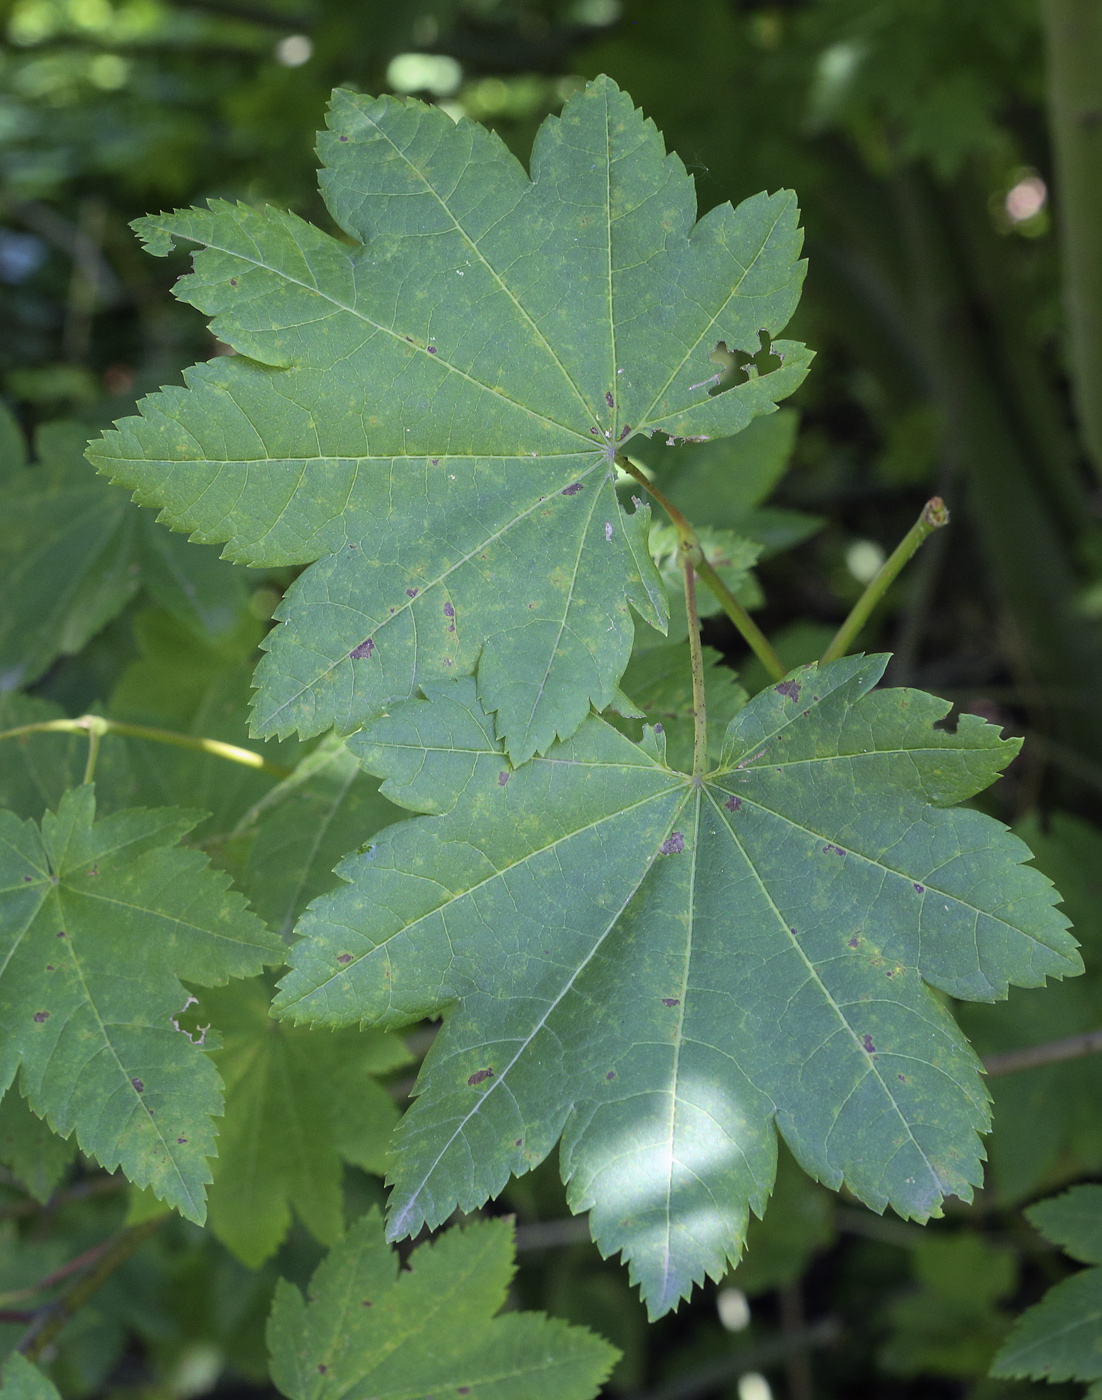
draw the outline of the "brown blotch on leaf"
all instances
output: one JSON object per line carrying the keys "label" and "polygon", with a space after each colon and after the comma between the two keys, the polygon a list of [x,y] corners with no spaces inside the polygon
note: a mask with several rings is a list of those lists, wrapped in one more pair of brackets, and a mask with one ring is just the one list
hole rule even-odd
{"label": "brown blotch on leaf", "polygon": [[319,1363],[316,1368],[319,1374],[326,1374],[328,1370],[327,1364]]}
{"label": "brown blotch on leaf", "polygon": [[855,937],[852,937],[848,942],[848,946],[851,948],[857,948],[859,940]]}
{"label": "brown blotch on leaf", "polygon": [[515,1142],[515,1147],[519,1148],[523,1146],[523,1139],[516,1139]]}
{"label": "brown blotch on leaf", "polygon": [[800,691],[800,685],[796,682],[792,680],[787,680],[775,685],[775,692],[791,699],[795,702],[799,699]]}
{"label": "brown blotch on leaf", "polygon": [[185,1137],[178,1137],[176,1141],[178,1145],[185,1145],[188,1143],[188,1139]]}
{"label": "brown blotch on leaf", "polygon": [[56,936],[57,938],[62,939],[66,938],[66,932],[63,930],[59,930]]}
{"label": "brown blotch on leaf", "polygon": [[494,1075],[494,1070],[492,1066],[476,1072],[469,1077],[467,1082],[469,1087],[475,1087]]}
{"label": "brown blotch on leaf", "polygon": [[407,596],[411,598],[415,598],[418,594],[419,590],[416,588],[406,589]]}
{"label": "brown blotch on leaf", "polygon": [[33,1018],[34,1022],[38,1023],[42,1023],[49,1019],[50,1013],[47,1011],[41,1011],[34,1013]]}
{"label": "brown blotch on leaf", "polygon": [[23,881],[28,883],[33,882],[33,877],[27,875],[23,876]]}
{"label": "brown blotch on leaf", "polygon": [[579,482],[575,482],[562,490],[561,494],[569,496],[572,496],[583,489],[585,483]]}
{"label": "brown blotch on leaf", "polygon": [[229,284],[236,287],[238,284],[236,279],[231,278]]}
{"label": "brown blotch on leaf", "polygon": [[611,392],[606,392],[605,398],[607,406],[611,409],[614,408],[614,399]]}
{"label": "brown blotch on leaf", "polygon": [[683,834],[679,832],[673,832],[662,844],[659,849],[660,853],[666,855],[680,853],[684,850],[685,844]]}
{"label": "brown blotch on leaf", "polygon": [[724,804],[727,809],[732,812],[738,811],[742,804],[742,799],[735,795],[730,795]]}
{"label": "brown blotch on leaf", "polygon": [[136,1077],[131,1080],[132,1087],[139,1093],[144,1092],[144,1082],[139,1078]]}
{"label": "brown blotch on leaf", "polygon": [[375,648],[375,644],[373,638],[368,638],[351,651],[350,655],[350,659],[366,659],[371,656]]}
{"label": "brown blotch on leaf", "polygon": [[876,1048],[873,1042],[871,1035],[865,1034],[862,1038],[862,1043],[864,1048],[867,1053],[871,1054],[875,1053]]}
{"label": "brown blotch on leaf", "polygon": [[373,1300],[361,1300],[361,1306],[366,1307],[373,1307]]}
{"label": "brown blotch on leaf", "polygon": [[668,1008],[676,1007],[680,1005],[680,999],[674,998],[662,998],[662,1005]]}
{"label": "brown blotch on leaf", "polygon": [[449,602],[445,602],[443,609],[444,613],[449,619],[454,618],[455,614],[454,606]]}
{"label": "brown blotch on leaf", "polygon": [[338,956],[337,960],[340,965],[345,965],[352,961],[352,956],[346,953]]}

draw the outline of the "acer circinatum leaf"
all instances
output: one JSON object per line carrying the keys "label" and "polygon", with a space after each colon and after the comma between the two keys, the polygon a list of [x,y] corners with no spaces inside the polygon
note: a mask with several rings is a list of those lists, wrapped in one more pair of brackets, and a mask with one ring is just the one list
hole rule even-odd
{"label": "acer circinatum leaf", "polygon": [[255,1269],[279,1248],[291,1224],[291,1207],[322,1244],[333,1244],[343,1230],[342,1159],[381,1175],[385,1170],[385,1146],[400,1115],[389,1093],[372,1077],[409,1062],[411,1058],[400,1038],[375,1031],[317,1031],[274,1023],[269,1016],[270,992],[264,982],[254,981],[202,994],[198,1015],[211,1019],[223,1042],[212,1057],[225,1082],[225,1116],[220,1128],[213,1183],[208,1191],[210,1228],[248,1266]]}
{"label": "acer circinatum leaf", "polygon": [[379,1212],[373,1208],[355,1224],[313,1275],[308,1303],[294,1286],[282,1279],[278,1285],[268,1328],[272,1380],[289,1400],[318,1400],[353,1395],[379,1400],[409,1400],[422,1396],[467,1395],[496,1400],[592,1400],[617,1359],[616,1349],[586,1329],[528,1311],[495,1316],[504,1303],[514,1271],[513,1230],[508,1220],[479,1221],[452,1230],[414,1250],[402,1272],[398,1255],[386,1243]]}
{"label": "acer circinatum leaf", "polygon": [[[1052,1287],[1040,1302],[1021,1315],[990,1369],[994,1377],[1056,1381],[1074,1380],[1095,1382],[1088,1393],[1091,1400],[1102,1392],[1102,1269],[1102,1266],[1082,1270]],[[1060,1196],[1042,1202],[1027,1210],[1026,1215],[1045,1238],[1063,1247],[1073,1258],[1094,1265],[1102,1265],[1102,1186],[1090,1184],[1073,1187]]]}
{"label": "acer circinatum leaf", "polygon": [[206,986],[257,973],[264,964],[280,961],[281,944],[228,888],[228,876],[207,869],[204,855],[176,844],[200,817],[177,809],[128,809],[94,822],[94,790],[87,786],[65,793],[56,813],[46,812],[41,826],[0,810],[0,1083],[6,1090],[21,1067],[21,1087],[31,1107],[65,1138],[74,1131],[82,1149],[154,1193],[190,1219],[201,1222],[215,1136],[212,1118],[223,1110],[220,1080],[208,1056],[173,1024],[188,996],[180,979]]}
{"label": "acer circinatum leaf", "polygon": [[719,1277],[742,1248],[749,1209],[763,1211],[776,1165],[775,1122],[802,1166],[832,1187],[844,1184],[870,1206],[926,1220],[949,1192],[968,1199],[978,1179],[988,1112],[978,1061],[928,984],[956,997],[989,1000],[1082,968],[1049,880],[1021,864],[1029,850],[997,822],[973,810],[945,810],[990,783],[1017,749],[976,717],[963,716],[955,734],[933,727],[950,706],[918,691],[872,690],[886,663],[882,656],[808,667],[756,697],[731,721],[720,766],[701,783],[665,767],[659,735],[637,746],[597,718],[525,768],[511,771],[469,681],[432,689],[349,740],[389,799],[433,815],[390,827],[337,870],[348,883],[306,913],[275,1012],[320,1024],[401,1024],[431,1013],[447,1013],[394,1142],[390,1234],[398,1238],[480,1203],[547,1156],[558,1140],[571,1209],[587,1210],[600,1249],[624,1253],[654,1316],[670,1308],[706,1275]]}
{"label": "acer circinatum leaf", "polygon": [[811,359],[800,344],[772,339],[781,367],[713,394],[717,342],[749,355],[781,330],[795,308],[803,276],[795,199],[789,191],[715,208],[697,223],[692,178],[612,80],[599,77],[539,129],[528,175],[495,134],[416,101],[336,92],[320,145],[322,194],[351,246],[286,213],[223,203],[137,221],[151,253],[166,255],[176,240],[200,245],[193,275],[177,283],[176,294],[213,316],[212,331],[240,352],[188,371],[185,389],[164,389],[88,451],[95,465],[196,540],[226,542],[229,557],[255,564],[314,563],[286,594],[259,679],[254,721],[258,735],[352,731],[422,685],[477,671],[480,698],[515,764],[573,732],[591,709],[609,705],[633,644],[630,608],[664,630],[665,594],[646,549],[649,509],[621,507],[614,490],[613,456],[636,433],[705,438],[736,433],[798,386]]}

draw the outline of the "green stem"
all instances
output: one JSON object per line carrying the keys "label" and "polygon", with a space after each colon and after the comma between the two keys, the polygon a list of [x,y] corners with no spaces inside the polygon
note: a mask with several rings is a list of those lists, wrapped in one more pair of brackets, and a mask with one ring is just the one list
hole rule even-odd
{"label": "green stem", "polygon": [[1062,245],[1065,303],[1070,339],[1067,361],[1084,444],[1097,472],[1102,476],[1102,7],[1097,0],[1041,0],[1040,11],[1046,37],[1048,102],[1056,168],[1056,217]]}
{"label": "green stem", "polygon": [[76,1313],[123,1263],[158,1229],[167,1217],[159,1216],[121,1232],[103,1253],[92,1270],[74,1283],[56,1300],[42,1309],[21,1340],[17,1348],[28,1360],[35,1361]]}
{"label": "green stem", "polygon": [[704,666],[695,585],[695,569],[699,566],[702,556],[699,546],[692,548],[682,545],[680,552],[683,574],[692,672],[694,740],[692,777],[698,787],[707,768],[707,725]]}
{"label": "green stem", "polygon": [[699,579],[708,587],[751,650],[774,680],[782,680],[786,671],[776,652],[745,609],[704,556],[699,538],[692,524],[655,484],[626,457],[616,456],[616,463],[642,485],[645,490],[664,508],[677,532],[683,549],[698,551],[700,561],[695,567]]}
{"label": "green stem", "polygon": [[282,778],[289,776],[291,769],[270,762],[251,750],[209,738],[114,720],[94,715],[87,715],[77,718],[36,722],[0,732],[0,740],[36,733],[83,733],[89,735],[90,749],[85,781],[91,781],[100,740],[108,733],[137,738],[203,752]]}
{"label": "green stem", "polygon": [[821,657],[823,663],[833,661],[845,655],[891,584],[928,536],[949,523],[949,513],[940,497],[933,497],[925,505],[918,519],[869,583]]}

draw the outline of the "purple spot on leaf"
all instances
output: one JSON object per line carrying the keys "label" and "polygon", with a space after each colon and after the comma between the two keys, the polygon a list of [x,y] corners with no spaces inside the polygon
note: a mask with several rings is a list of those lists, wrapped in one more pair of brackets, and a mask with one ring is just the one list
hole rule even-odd
{"label": "purple spot on leaf", "polygon": [[664,732],[663,725],[660,723],[656,723],[653,727],[653,732],[656,734],[660,734]]}
{"label": "purple spot on leaf", "polygon": [[507,783],[509,779],[509,773],[505,771],[499,772],[498,785],[504,787]]}
{"label": "purple spot on leaf", "polygon": [[375,644],[373,638],[368,638],[354,649],[350,654],[350,659],[365,659],[370,658],[375,648]]}
{"label": "purple spot on leaf", "polygon": [[24,882],[32,882],[32,877],[26,875],[22,878]]}
{"label": "purple spot on leaf", "polygon": [[607,406],[611,409],[614,408],[614,399],[611,392],[606,392],[605,398]]}
{"label": "purple spot on leaf", "polygon": [[338,963],[342,965],[346,965],[352,960],[352,956],[346,953],[345,954],[339,955],[337,959]]}
{"label": "purple spot on leaf", "polygon": [[680,1005],[680,1000],[675,998],[662,998],[662,1004],[669,1009]]}
{"label": "purple spot on leaf", "polygon": [[64,930],[60,930],[55,937],[62,939],[66,938],[66,933]]}
{"label": "purple spot on leaf", "polygon": [[923,894],[925,892],[925,888],[922,884],[918,883],[914,883],[913,887],[915,892],[919,894]]}
{"label": "purple spot on leaf", "polygon": [[516,1139],[515,1142],[515,1146],[519,1148],[523,1146],[523,1139]]}
{"label": "purple spot on leaf", "polygon": [[601,431],[596,426],[592,426],[589,430],[592,435],[599,436]]}
{"label": "purple spot on leaf", "polygon": [[562,490],[561,494],[571,496],[575,494],[583,489],[584,483],[580,482],[575,482]]}
{"label": "purple spot on leaf", "polygon": [[630,435],[631,429],[629,425],[625,425],[619,436],[618,441],[622,442]]}
{"label": "purple spot on leaf", "polygon": [[339,137],[339,142],[347,142],[349,139],[347,135],[343,135]]}
{"label": "purple spot on leaf", "polygon": [[862,1038],[862,1043],[864,1048],[867,1053],[871,1054],[875,1053],[876,1048],[873,1042],[871,1035],[865,1034]]}
{"label": "purple spot on leaf", "polygon": [[366,1307],[372,1307],[374,1303],[370,1300],[361,1300],[361,1306]]}
{"label": "purple spot on leaf", "polygon": [[437,347],[432,345],[427,346],[428,353],[433,354],[437,354]]}
{"label": "purple spot on leaf", "polygon": [[684,841],[683,834],[679,832],[673,832],[662,844],[659,849],[661,854],[667,855],[671,854],[680,853],[684,850]]}
{"label": "purple spot on leaf", "polygon": [[823,847],[823,852],[829,854],[834,854],[844,856],[845,852],[843,849],[835,845],[829,843]]}
{"label": "purple spot on leaf", "polygon": [[186,1145],[189,1140],[185,1137],[177,1137],[177,1145]]}
{"label": "purple spot on leaf", "polygon": [[46,1011],[41,1011],[34,1013],[33,1018],[34,1022],[38,1023],[42,1023],[49,1019],[50,1012]]}
{"label": "purple spot on leaf", "polygon": [[407,596],[411,598],[415,598],[418,594],[419,591],[416,587],[412,589],[406,589]]}
{"label": "purple spot on leaf", "polygon": [[613,1080],[615,1077],[615,1071],[610,1070],[606,1074],[606,1080],[609,1081]]}
{"label": "purple spot on leaf", "polygon": [[494,1070],[492,1066],[476,1072],[469,1077],[467,1082],[470,1087],[475,1087],[494,1075]]}
{"label": "purple spot on leaf", "polygon": [[319,1374],[325,1375],[328,1369],[327,1365],[319,1363],[316,1368]]}
{"label": "purple spot on leaf", "polygon": [[438,465],[440,459],[432,459],[432,465]]}
{"label": "purple spot on leaf", "polygon": [[798,700],[800,692],[800,687],[798,683],[792,680],[787,680],[775,685],[775,692],[793,700],[794,702]]}
{"label": "purple spot on leaf", "polygon": [[449,602],[445,602],[443,609],[444,613],[449,619],[454,618],[455,614],[454,606]]}
{"label": "purple spot on leaf", "polygon": [[132,1087],[139,1093],[144,1092],[144,1082],[139,1078],[136,1077],[131,1080]]}
{"label": "purple spot on leaf", "polygon": [[229,284],[236,287],[238,284],[236,279],[231,278]]}
{"label": "purple spot on leaf", "polygon": [[724,804],[728,811],[735,812],[742,806],[742,799],[735,795],[730,795]]}
{"label": "purple spot on leaf", "polygon": [[54,971],[55,969],[54,965],[46,965],[46,970],[50,972]]}
{"label": "purple spot on leaf", "polygon": [[848,941],[848,946],[854,949],[858,947],[858,940],[855,936]]}

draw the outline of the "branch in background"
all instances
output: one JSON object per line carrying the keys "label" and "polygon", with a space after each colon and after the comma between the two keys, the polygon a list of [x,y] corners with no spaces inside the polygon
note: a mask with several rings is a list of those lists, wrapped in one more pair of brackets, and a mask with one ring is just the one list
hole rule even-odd
{"label": "branch in background", "polygon": [[984,1071],[989,1077],[1018,1072],[1040,1066],[1059,1063],[1097,1053],[1102,1053],[1102,1030],[1094,1030],[1027,1048],[993,1054],[984,1058]]}
{"label": "branch in background", "polygon": [[121,1173],[110,1177],[100,1177],[78,1183],[67,1189],[56,1193],[46,1202],[28,1199],[0,1207],[0,1220],[15,1218],[53,1211],[65,1205],[123,1189],[129,1183]]}
{"label": "branch in background", "polygon": [[747,1372],[758,1371],[784,1363],[796,1352],[803,1353],[830,1345],[841,1337],[842,1329],[838,1319],[827,1317],[811,1325],[801,1332],[785,1336],[777,1336],[753,1345],[738,1347],[729,1355],[638,1396],[635,1400],[703,1400],[724,1384],[728,1384]]}
{"label": "branch in background", "polygon": [[17,1350],[29,1360],[34,1361],[72,1318],[109,1278],[164,1222],[167,1216],[159,1216],[122,1231],[99,1252],[98,1262],[91,1271],[73,1283],[60,1297],[37,1312],[31,1325],[19,1343]]}
{"label": "branch in background", "polygon": [[1049,112],[1055,149],[1057,214],[1063,257],[1064,302],[1070,337],[1070,351],[1066,358],[1084,445],[1098,474],[1102,478],[1102,7],[1097,0],[1041,0],[1041,14],[1047,42]]}

